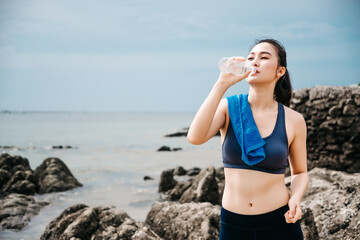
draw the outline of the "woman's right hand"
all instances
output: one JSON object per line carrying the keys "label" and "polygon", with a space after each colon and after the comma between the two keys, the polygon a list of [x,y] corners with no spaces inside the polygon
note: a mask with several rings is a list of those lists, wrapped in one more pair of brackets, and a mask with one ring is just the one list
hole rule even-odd
{"label": "woman's right hand", "polygon": [[[248,70],[248,71],[241,75],[236,75],[232,73],[225,73],[221,72],[217,81],[217,82],[222,84],[226,86],[228,88],[244,79],[248,77],[251,72],[251,70]],[[233,60],[238,61],[246,61],[246,59],[242,57],[232,57]]]}

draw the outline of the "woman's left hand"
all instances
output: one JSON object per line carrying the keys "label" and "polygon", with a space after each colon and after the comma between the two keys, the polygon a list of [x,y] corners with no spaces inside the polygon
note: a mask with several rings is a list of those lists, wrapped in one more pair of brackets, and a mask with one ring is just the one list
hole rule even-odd
{"label": "woman's left hand", "polygon": [[294,223],[298,220],[302,218],[302,214],[300,201],[295,198],[290,198],[289,202],[288,203],[289,209],[284,215],[287,223]]}

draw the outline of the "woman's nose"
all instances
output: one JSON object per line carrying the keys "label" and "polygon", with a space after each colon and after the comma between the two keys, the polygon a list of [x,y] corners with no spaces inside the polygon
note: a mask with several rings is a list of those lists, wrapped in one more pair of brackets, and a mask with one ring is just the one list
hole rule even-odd
{"label": "woman's nose", "polygon": [[259,65],[259,63],[257,59],[255,59],[252,61],[252,65],[255,67],[258,67]]}

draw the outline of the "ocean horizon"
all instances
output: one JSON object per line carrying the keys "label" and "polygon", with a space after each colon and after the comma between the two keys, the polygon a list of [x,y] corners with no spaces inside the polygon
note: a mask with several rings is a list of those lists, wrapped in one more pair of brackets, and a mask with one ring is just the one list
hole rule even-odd
{"label": "ocean horizon", "polygon": [[[161,171],[182,165],[186,169],[196,167],[205,168],[211,165],[218,167],[222,167],[220,137],[215,137],[202,145],[191,145],[185,137],[166,137],[164,135],[181,131],[190,126],[195,114],[190,112],[78,112],[68,111],[64,112],[34,111],[14,112],[0,112],[0,144],[2,153],[6,152],[12,156],[17,155],[28,159],[31,167],[34,171],[46,158],[55,157],[61,159],[68,167],[72,173],[84,186],[69,191],[42,195],[36,194],[34,199],[50,201],[49,205],[41,209],[39,214],[33,217],[29,223],[22,231],[16,232],[8,230],[0,232],[0,239],[39,239],[49,222],[58,216],[63,210],[75,204],[82,203],[92,207],[103,206],[114,206],[125,211],[131,217],[137,221],[144,221],[153,203],[159,200],[158,187]],[[162,152],[156,151],[163,145],[173,148],[181,148],[181,151]],[[144,181],[143,176],[151,176],[154,180]],[[70,148],[52,148],[59,145]]]}

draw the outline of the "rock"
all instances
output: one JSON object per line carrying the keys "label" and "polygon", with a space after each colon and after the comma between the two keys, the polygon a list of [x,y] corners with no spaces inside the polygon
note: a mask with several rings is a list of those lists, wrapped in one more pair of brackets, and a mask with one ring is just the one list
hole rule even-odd
{"label": "rock", "polygon": [[336,105],[332,107],[331,107],[329,111],[330,112],[328,112],[331,117],[335,118],[340,115],[342,114],[342,108],[339,107],[341,106]]}
{"label": "rock", "polygon": [[37,215],[42,207],[49,204],[49,203],[45,201],[41,201],[35,202],[34,197],[16,193],[11,193],[4,198],[0,202],[0,229],[5,229],[20,230],[28,224],[32,216]]}
{"label": "rock", "polygon": [[33,171],[31,170],[27,170],[29,171],[19,171],[15,172],[15,174],[11,176],[10,180],[3,186],[2,191],[4,192],[4,196],[10,193],[20,193],[28,195],[32,195],[36,193],[37,184],[35,179],[34,178]]}
{"label": "rock", "polygon": [[[188,133],[189,128],[187,127],[188,128],[183,128],[183,131],[180,131],[173,133],[165,135],[164,137],[180,137],[184,136],[186,137]],[[220,136],[220,132],[219,130],[215,136]]]}
{"label": "rock", "polygon": [[10,180],[11,176],[11,175],[8,171],[1,169],[0,170],[0,188],[1,190],[3,186]]}
{"label": "rock", "polygon": [[18,193],[30,195],[35,194],[37,186],[37,182],[34,176],[34,173],[30,167],[29,162],[27,158],[23,158],[20,156],[11,156],[6,153],[0,154],[0,179],[2,180],[0,184],[0,195],[5,196],[11,193]]}
{"label": "rock", "polygon": [[23,149],[16,146],[10,145],[12,146],[8,146],[6,145],[4,146],[0,146],[0,149],[8,149],[19,150],[23,150]]}
{"label": "rock", "polygon": [[177,148],[172,148],[172,149],[168,146],[164,146],[160,147],[157,151],[178,151],[183,149],[179,147]]}
{"label": "rock", "polygon": [[32,171],[27,158],[24,158],[20,156],[11,156],[7,153],[4,153],[0,155],[0,169],[2,169],[8,171],[12,176],[15,172],[20,171],[24,171],[22,172],[28,171]]}
{"label": "rock", "polygon": [[165,192],[169,190],[170,189],[174,188],[178,181],[174,180],[173,169],[169,169],[167,170],[166,170],[161,173],[159,187],[158,192]]}
{"label": "rock", "polygon": [[36,193],[45,193],[63,191],[71,189],[78,186],[83,186],[73,176],[70,171],[60,159],[54,158],[45,159],[43,163],[34,172],[30,167],[28,159],[17,156],[11,156],[6,153],[0,154],[0,198],[2,198],[0,206],[0,219],[1,225],[0,229],[11,229],[20,230],[29,223],[31,216],[38,214],[40,208],[50,203],[43,201],[36,202],[32,196],[26,196],[23,194],[32,195]]}
{"label": "rock", "polygon": [[182,204],[171,202],[155,202],[152,207],[146,218],[145,223],[149,225],[158,235],[164,239],[172,240],[193,239],[218,239],[220,227],[220,206],[218,205],[214,206],[209,203],[186,203]]}
{"label": "rock", "polygon": [[68,168],[64,163],[64,162],[57,158],[46,158],[41,165],[36,168],[34,175],[38,182],[39,187],[38,191],[40,194],[53,192],[57,192],[69,190],[82,185],[72,174]]}
{"label": "rock", "polygon": [[219,180],[223,181],[225,178],[224,171],[224,167],[220,167],[216,169],[216,176],[217,180]]}
{"label": "rock", "polygon": [[183,149],[179,147],[177,148],[173,148],[172,151],[179,151]]}
{"label": "rock", "polygon": [[209,202],[213,204],[219,204],[219,194],[218,187],[216,179],[216,172],[214,167],[212,165],[206,169],[202,170],[194,179],[190,187],[184,192],[179,200],[180,203],[197,202]]}
{"label": "rock", "polygon": [[225,168],[221,167],[217,169],[216,170],[216,180],[218,184],[219,196],[219,204],[222,205],[222,198],[225,185],[225,180],[224,169]]}
{"label": "rock", "polygon": [[359,107],[351,104],[344,106],[343,110],[343,114],[346,115],[350,115],[355,116],[360,114],[360,110]]}
{"label": "rock", "polygon": [[315,223],[318,233],[320,239],[356,239],[356,236],[360,236],[360,223],[359,218],[360,200],[360,196],[359,192],[360,188],[360,174],[348,174],[343,172],[325,169],[323,168],[314,168],[309,173],[309,177],[310,181],[308,189],[302,200],[302,205],[307,206],[313,213]]}
{"label": "rock", "polygon": [[13,156],[13,157],[6,153],[5,153],[0,156],[0,180],[2,180],[0,184],[1,195],[5,196],[10,193],[20,193],[30,195],[37,193],[43,194],[44,193],[64,191],[74,188],[78,186],[82,186],[72,174],[65,164],[59,158],[46,158],[43,162],[34,172],[30,167],[28,159],[17,156]]}
{"label": "rock", "polygon": [[[170,169],[163,171],[159,185],[159,189],[168,189],[165,191],[160,191],[165,193],[162,195],[161,199],[165,200],[178,201],[182,203],[189,202],[205,202],[207,201],[213,204],[221,204],[221,200],[223,192],[224,186],[224,170],[222,167],[215,171],[215,170],[212,166],[207,169],[203,169],[202,173],[200,168],[194,168],[187,171],[182,167],[180,166],[174,169]],[[188,173],[185,175],[175,175],[175,173],[180,174]],[[171,183],[174,178],[174,183],[170,185],[167,183]],[[190,173],[191,176],[187,175]]]}
{"label": "rock", "polygon": [[182,182],[178,182],[175,186],[175,187],[167,191],[165,194],[167,196],[167,200],[176,201],[178,201],[186,190],[192,185],[192,181],[188,180],[190,181]]}
{"label": "rock", "polygon": [[[306,122],[307,128],[307,139],[308,169],[310,170],[316,167],[323,167],[334,170],[345,171],[349,173],[356,173],[360,172],[360,143],[360,86],[350,86],[346,87],[334,86],[330,87],[324,86],[316,86],[318,87],[294,90],[290,107],[302,114]],[[344,143],[351,147],[345,151],[342,151],[341,147]]]}
{"label": "rock", "polygon": [[78,147],[73,147],[68,145],[66,146],[60,145],[59,145],[52,146],[52,149],[71,149],[76,148]]}
{"label": "rock", "polygon": [[161,147],[156,151],[171,151],[170,147],[166,146],[163,146]]}
{"label": "rock", "polygon": [[165,137],[174,137],[187,136],[187,131],[185,132],[178,132],[170,134],[165,135]]}
{"label": "rock", "polygon": [[199,174],[201,170],[200,168],[196,167],[189,169],[186,174],[189,176],[194,176]]}
{"label": "rock", "polygon": [[93,208],[83,204],[77,204],[66,209],[56,218],[49,223],[46,228],[40,239],[42,240],[51,239],[90,239],[94,240],[111,239],[125,239],[123,240],[132,239],[161,239],[158,235],[149,228],[146,224],[137,222],[128,216],[124,211],[111,207],[102,206]]}
{"label": "rock", "polygon": [[301,221],[301,226],[304,238],[305,239],[311,240],[312,239],[319,239],[319,235],[315,222],[313,213],[311,209],[303,204],[301,204],[302,213],[303,213]]}
{"label": "rock", "polygon": [[149,180],[153,180],[155,179],[149,176],[144,176],[144,178],[142,178],[146,181]]}
{"label": "rock", "polygon": [[173,174],[176,175],[181,176],[186,175],[187,171],[181,166],[179,166],[175,168]]}

